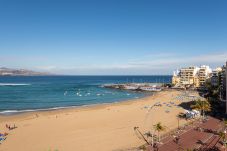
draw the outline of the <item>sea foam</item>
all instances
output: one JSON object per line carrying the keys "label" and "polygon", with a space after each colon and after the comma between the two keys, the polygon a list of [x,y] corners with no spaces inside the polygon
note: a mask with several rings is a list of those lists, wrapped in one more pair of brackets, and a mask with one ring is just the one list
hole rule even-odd
{"label": "sea foam", "polygon": [[0,86],[25,86],[30,85],[32,84],[19,83],[0,83]]}

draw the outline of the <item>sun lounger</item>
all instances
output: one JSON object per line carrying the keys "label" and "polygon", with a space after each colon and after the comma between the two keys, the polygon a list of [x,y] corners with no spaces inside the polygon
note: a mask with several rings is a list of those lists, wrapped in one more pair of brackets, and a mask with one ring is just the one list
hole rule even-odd
{"label": "sun lounger", "polygon": [[0,137],[4,137],[8,135],[8,133],[4,132],[6,133],[0,133]]}
{"label": "sun lounger", "polygon": [[4,137],[0,137],[0,141],[3,141],[7,138]]}

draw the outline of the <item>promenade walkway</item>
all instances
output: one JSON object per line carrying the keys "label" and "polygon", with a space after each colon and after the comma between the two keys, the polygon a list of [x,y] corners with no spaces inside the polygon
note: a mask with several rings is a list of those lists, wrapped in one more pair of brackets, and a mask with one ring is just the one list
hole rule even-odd
{"label": "promenade walkway", "polygon": [[[215,145],[219,147],[221,151],[222,150],[223,150],[222,146],[219,144],[218,143],[220,138],[219,137],[216,133],[216,136],[213,132],[220,130],[222,127],[223,129],[223,125],[221,121],[215,118],[211,117],[209,117],[209,118],[206,122],[198,124],[196,124],[192,127],[193,126],[186,128],[186,130],[185,131],[180,133],[179,135],[179,139],[178,143],[175,141],[173,136],[170,136],[163,140],[163,144],[159,144],[158,147],[158,151],[184,151],[188,149],[199,149],[204,150],[210,148],[211,148]],[[201,131],[196,128],[202,129],[202,131]],[[151,151],[152,149],[150,148],[149,150]]]}

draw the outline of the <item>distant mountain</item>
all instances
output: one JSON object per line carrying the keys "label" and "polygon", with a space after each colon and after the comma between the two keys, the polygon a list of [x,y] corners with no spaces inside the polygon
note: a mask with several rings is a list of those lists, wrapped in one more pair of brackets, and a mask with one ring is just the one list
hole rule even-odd
{"label": "distant mountain", "polygon": [[3,67],[1,68],[0,69],[0,76],[34,76],[47,75],[51,75],[50,73],[42,72],[37,72],[29,70],[23,69],[12,69]]}

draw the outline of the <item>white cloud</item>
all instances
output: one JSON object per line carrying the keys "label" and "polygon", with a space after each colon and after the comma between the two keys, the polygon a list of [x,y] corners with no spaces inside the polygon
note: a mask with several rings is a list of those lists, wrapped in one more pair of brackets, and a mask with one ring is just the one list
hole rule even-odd
{"label": "white cloud", "polygon": [[221,52],[223,53],[208,54],[192,56],[182,55],[173,55],[168,57],[164,57],[160,56],[155,58],[156,57],[151,58],[148,60],[133,62],[128,63],[135,66],[145,67],[149,67],[147,66],[154,67],[159,66],[161,69],[161,66],[174,66],[178,67],[184,65],[195,65],[206,64],[210,65],[217,64],[224,64],[224,63],[227,59],[227,52]]}
{"label": "white cloud", "polygon": [[122,74],[135,74],[133,75],[142,74],[171,74],[173,70],[186,66],[195,65],[200,66],[198,65],[206,64],[212,66],[210,67],[215,67],[223,65],[227,59],[227,51],[225,52],[224,52],[209,54],[190,56],[185,55],[169,54],[162,53],[160,54],[149,55],[142,58],[136,58],[125,63],[113,63],[99,64],[71,66],[64,67],[56,66],[43,66],[38,68],[38,69],[48,71],[55,73],[66,74]]}
{"label": "white cloud", "polygon": [[36,67],[36,69],[45,70],[49,71],[50,70],[54,70],[58,68],[59,67],[53,66],[40,66]]}

